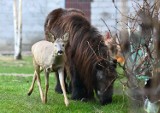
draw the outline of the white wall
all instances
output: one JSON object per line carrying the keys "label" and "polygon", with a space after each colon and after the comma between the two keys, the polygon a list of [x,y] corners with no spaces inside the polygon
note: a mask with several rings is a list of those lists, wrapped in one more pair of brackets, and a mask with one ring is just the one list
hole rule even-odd
{"label": "white wall", "polygon": [[[91,20],[92,24],[98,28],[100,32],[104,34],[105,33],[109,30],[108,29],[104,23],[102,22],[101,17],[104,20],[111,31],[116,31],[116,29],[118,29],[117,31],[121,29],[121,24],[122,24],[121,20],[122,16],[120,12],[118,11],[119,10],[122,11],[121,9],[122,7],[122,2],[120,2],[124,0],[114,0],[116,4],[115,5],[117,6],[118,10],[115,8],[114,4],[113,4],[112,0],[93,0],[93,2],[91,4]],[[136,8],[136,3],[142,3],[143,0],[137,0],[135,3],[134,0],[128,0],[127,6],[128,4],[128,9],[126,9],[126,12],[133,14],[135,14],[135,9],[133,8]],[[128,14],[124,14],[127,16],[128,16]],[[118,24],[117,22],[118,20]]]}
{"label": "white wall", "polygon": [[[23,1],[22,6],[22,20],[23,24],[22,33],[23,38],[22,45],[22,49],[25,50],[30,50],[30,46],[36,41],[39,40],[44,39],[44,31],[43,33],[44,27],[44,22],[47,15],[51,10],[61,7],[64,8],[65,6],[65,0],[21,0]],[[1,38],[0,45],[0,51],[13,51],[14,40],[13,21],[13,0],[0,0],[0,40]]]}
{"label": "white wall", "polygon": [[114,26],[115,26],[116,12],[115,8],[114,7],[114,6],[111,1],[113,0],[94,0],[91,4],[91,22],[94,26],[98,28],[100,32],[104,33],[104,32],[108,31],[108,30],[104,23],[101,19],[103,19],[107,24],[110,28],[110,29],[115,30],[111,27]]}
{"label": "white wall", "polygon": [[[65,0],[23,0],[22,15],[23,13],[23,47],[22,45],[23,50],[30,50],[31,45],[38,40],[44,39],[44,22],[47,15],[51,10],[61,7],[64,8],[65,6]],[[119,24],[116,24],[116,18],[119,22],[121,18],[121,14],[117,11],[116,10],[113,3],[112,4],[112,0],[93,0],[93,2],[91,2],[91,23],[96,27],[97,27],[100,32],[104,34],[108,31],[108,29],[101,19],[101,18],[104,19],[108,26],[111,31],[116,31],[116,27],[118,26],[119,28],[120,24],[120,21]],[[14,38],[13,23],[13,7],[12,9],[13,4],[13,0],[0,0],[0,40],[1,38],[0,45],[0,51],[5,51],[3,50],[9,51],[13,51]],[[135,4],[134,0],[128,0],[128,5],[129,9],[125,9],[129,11],[127,12],[132,12],[134,13],[133,5]],[[121,1],[123,0],[115,0],[113,1],[117,1],[117,6],[121,11]],[[137,1],[141,1],[143,0],[139,0]]]}

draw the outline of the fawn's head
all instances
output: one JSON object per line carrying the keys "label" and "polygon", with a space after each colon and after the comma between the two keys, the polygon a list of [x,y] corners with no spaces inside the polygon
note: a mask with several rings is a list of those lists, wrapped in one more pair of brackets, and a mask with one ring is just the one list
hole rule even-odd
{"label": "fawn's head", "polygon": [[63,55],[63,54],[65,50],[65,46],[69,38],[69,34],[67,33],[66,33],[61,37],[56,37],[52,34],[50,32],[50,37],[51,35],[52,39],[54,39],[53,43],[54,47],[54,53],[56,56]]}

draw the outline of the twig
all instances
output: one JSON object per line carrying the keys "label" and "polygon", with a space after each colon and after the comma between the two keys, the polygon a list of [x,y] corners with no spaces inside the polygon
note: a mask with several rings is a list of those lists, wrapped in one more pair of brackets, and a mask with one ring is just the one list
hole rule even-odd
{"label": "twig", "polygon": [[112,34],[108,26],[105,21],[101,18],[101,19],[106,26],[111,36],[112,36]]}

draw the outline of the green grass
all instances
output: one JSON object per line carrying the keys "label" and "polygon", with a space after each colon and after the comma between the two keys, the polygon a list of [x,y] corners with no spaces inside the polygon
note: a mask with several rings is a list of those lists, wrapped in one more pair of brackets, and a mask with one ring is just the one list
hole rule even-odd
{"label": "green grass", "polygon": [[[90,101],[85,103],[85,102],[69,100],[70,102],[69,106],[67,108],[65,105],[63,99],[63,95],[61,94],[57,94],[54,90],[55,83],[55,79],[53,74],[51,74],[50,77],[50,85],[48,95],[48,101],[46,105],[41,102],[38,88],[37,84],[35,84],[35,88],[31,96],[28,96],[27,93],[32,81],[32,76],[27,77],[11,76],[0,76],[0,113],[128,113],[129,108],[128,103],[128,101],[125,95],[122,95],[122,92],[114,94],[113,98],[113,102],[109,105],[101,106],[97,100]],[[23,57],[25,58],[21,61],[17,61],[11,60],[11,58],[8,59],[10,60],[2,59],[0,61],[0,73],[21,73],[32,74],[33,72],[31,57]],[[119,81],[116,81],[115,88],[119,90],[117,91],[122,91],[122,86]],[[42,84],[44,88],[44,77],[42,74]],[[67,96],[70,98],[70,95]]]}
{"label": "green grass", "polygon": [[0,73],[18,73],[31,74],[33,73],[33,69],[32,60],[31,56],[26,56],[22,58],[24,59],[20,60],[17,60],[17,61],[12,58],[14,57],[8,56],[1,56],[0,59]]}

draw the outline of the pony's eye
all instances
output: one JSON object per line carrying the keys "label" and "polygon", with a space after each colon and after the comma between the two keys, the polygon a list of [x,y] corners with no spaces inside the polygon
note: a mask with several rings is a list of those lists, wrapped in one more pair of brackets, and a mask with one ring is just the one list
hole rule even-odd
{"label": "pony's eye", "polygon": [[61,45],[64,47],[64,44]]}

